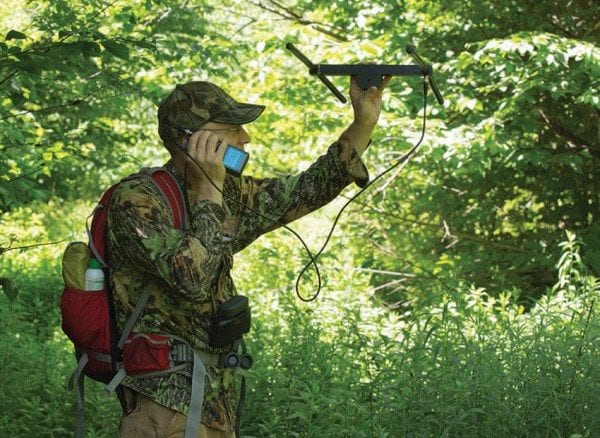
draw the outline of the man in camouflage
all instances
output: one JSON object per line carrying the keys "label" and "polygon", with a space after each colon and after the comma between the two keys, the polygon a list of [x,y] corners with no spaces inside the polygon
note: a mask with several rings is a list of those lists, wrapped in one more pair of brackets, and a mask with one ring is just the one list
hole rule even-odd
{"label": "man in camouflage", "polygon": [[[134,329],[137,333],[158,333],[174,335],[184,339],[195,349],[216,352],[208,346],[209,327],[217,305],[237,294],[231,274],[233,255],[263,234],[319,208],[334,199],[344,187],[355,181],[361,187],[368,182],[368,174],[360,157],[370,142],[370,137],[380,113],[382,92],[390,78],[384,78],[383,87],[360,90],[353,77],[349,86],[355,120],[310,168],[299,174],[280,178],[258,179],[247,176],[238,177],[227,174],[222,161],[226,143],[243,149],[250,139],[243,126],[257,118],[265,107],[237,102],[216,85],[206,82],[192,82],[177,86],[161,103],[158,110],[159,134],[172,157],[165,167],[176,179],[187,197],[189,226],[183,229],[174,228],[170,206],[150,178],[130,178],[121,183],[112,197],[109,208],[107,241],[114,303],[118,324],[122,327],[145,288],[151,288],[151,297]],[[121,437],[183,436],[190,399],[192,364],[183,370],[159,376],[124,380],[121,396],[127,408],[120,425]],[[200,431],[200,437],[234,437],[237,403],[233,369],[206,366],[206,381]],[[180,148],[186,146],[189,156]]]}

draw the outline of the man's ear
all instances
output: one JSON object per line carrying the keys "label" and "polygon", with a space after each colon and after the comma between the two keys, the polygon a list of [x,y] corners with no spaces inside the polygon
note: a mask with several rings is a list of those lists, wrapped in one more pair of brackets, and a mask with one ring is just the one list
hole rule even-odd
{"label": "man's ear", "polygon": [[173,159],[177,154],[181,153],[181,149],[180,146],[172,141],[163,141],[164,146],[170,154]]}
{"label": "man's ear", "polygon": [[182,132],[178,129],[166,123],[164,123],[159,125],[159,136],[167,146],[167,143],[181,142]]}

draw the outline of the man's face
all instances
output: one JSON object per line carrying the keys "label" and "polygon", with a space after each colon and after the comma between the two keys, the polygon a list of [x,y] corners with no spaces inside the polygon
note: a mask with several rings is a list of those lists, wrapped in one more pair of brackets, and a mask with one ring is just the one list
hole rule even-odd
{"label": "man's face", "polygon": [[249,135],[242,125],[235,125],[216,122],[211,121],[202,126],[202,129],[213,132],[219,135],[223,135],[225,138],[225,142],[239,148],[240,149],[245,150],[244,145],[250,142],[250,137]]}

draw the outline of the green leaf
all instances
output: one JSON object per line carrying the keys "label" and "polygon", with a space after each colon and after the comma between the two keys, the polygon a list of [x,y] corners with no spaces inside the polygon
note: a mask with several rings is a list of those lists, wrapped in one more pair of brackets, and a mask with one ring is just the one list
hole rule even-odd
{"label": "green leaf", "polygon": [[97,56],[99,55],[101,51],[100,47],[97,43],[93,42],[84,42],[80,43],[80,49],[83,56],[88,58],[91,57]]}
{"label": "green leaf", "polygon": [[6,34],[5,40],[18,39],[25,39],[27,38],[26,35],[18,31],[14,30],[10,30],[7,35]]}
{"label": "green leaf", "polygon": [[149,49],[155,49],[156,47],[156,45],[154,43],[145,41],[136,41],[132,43],[132,44],[137,47]]}
{"label": "green leaf", "polygon": [[24,55],[19,56],[20,60],[19,65],[18,63],[19,68],[30,73],[36,74],[40,73],[41,69],[39,64],[34,60],[34,58],[28,55],[24,54]]}
{"label": "green leaf", "polygon": [[19,292],[15,285],[14,280],[6,277],[0,277],[0,286],[10,301],[13,302],[17,297]]}
{"label": "green leaf", "polygon": [[82,44],[77,42],[75,43],[67,43],[63,44],[60,48],[60,50],[64,56],[68,59],[70,59],[78,56],[82,51]]}
{"label": "green leaf", "polygon": [[60,39],[73,35],[75,34],[73,33],[75,32],[71,31],[60,30],[58,35]]}
{"label": "green leaf", "polygon": [[129,48],[124,44],[114,41],[108,40],[101,43],[104,48],[111,54],[116,57],[126,60],[129,59]]}

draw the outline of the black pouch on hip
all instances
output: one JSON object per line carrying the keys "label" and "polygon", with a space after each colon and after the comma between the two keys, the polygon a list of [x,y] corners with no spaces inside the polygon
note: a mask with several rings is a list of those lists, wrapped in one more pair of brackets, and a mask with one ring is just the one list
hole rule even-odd
{"label": "black pouch on hip", "polygon": [[227,301],[218,305],[216,315],[212,323],[209,335],[209,345],[214,348],[220,348],[228,345],[241,338],[243,334],[248,333],[250,329],[251,319],[251,314],[247,297],[239,295],[233,297]]}

